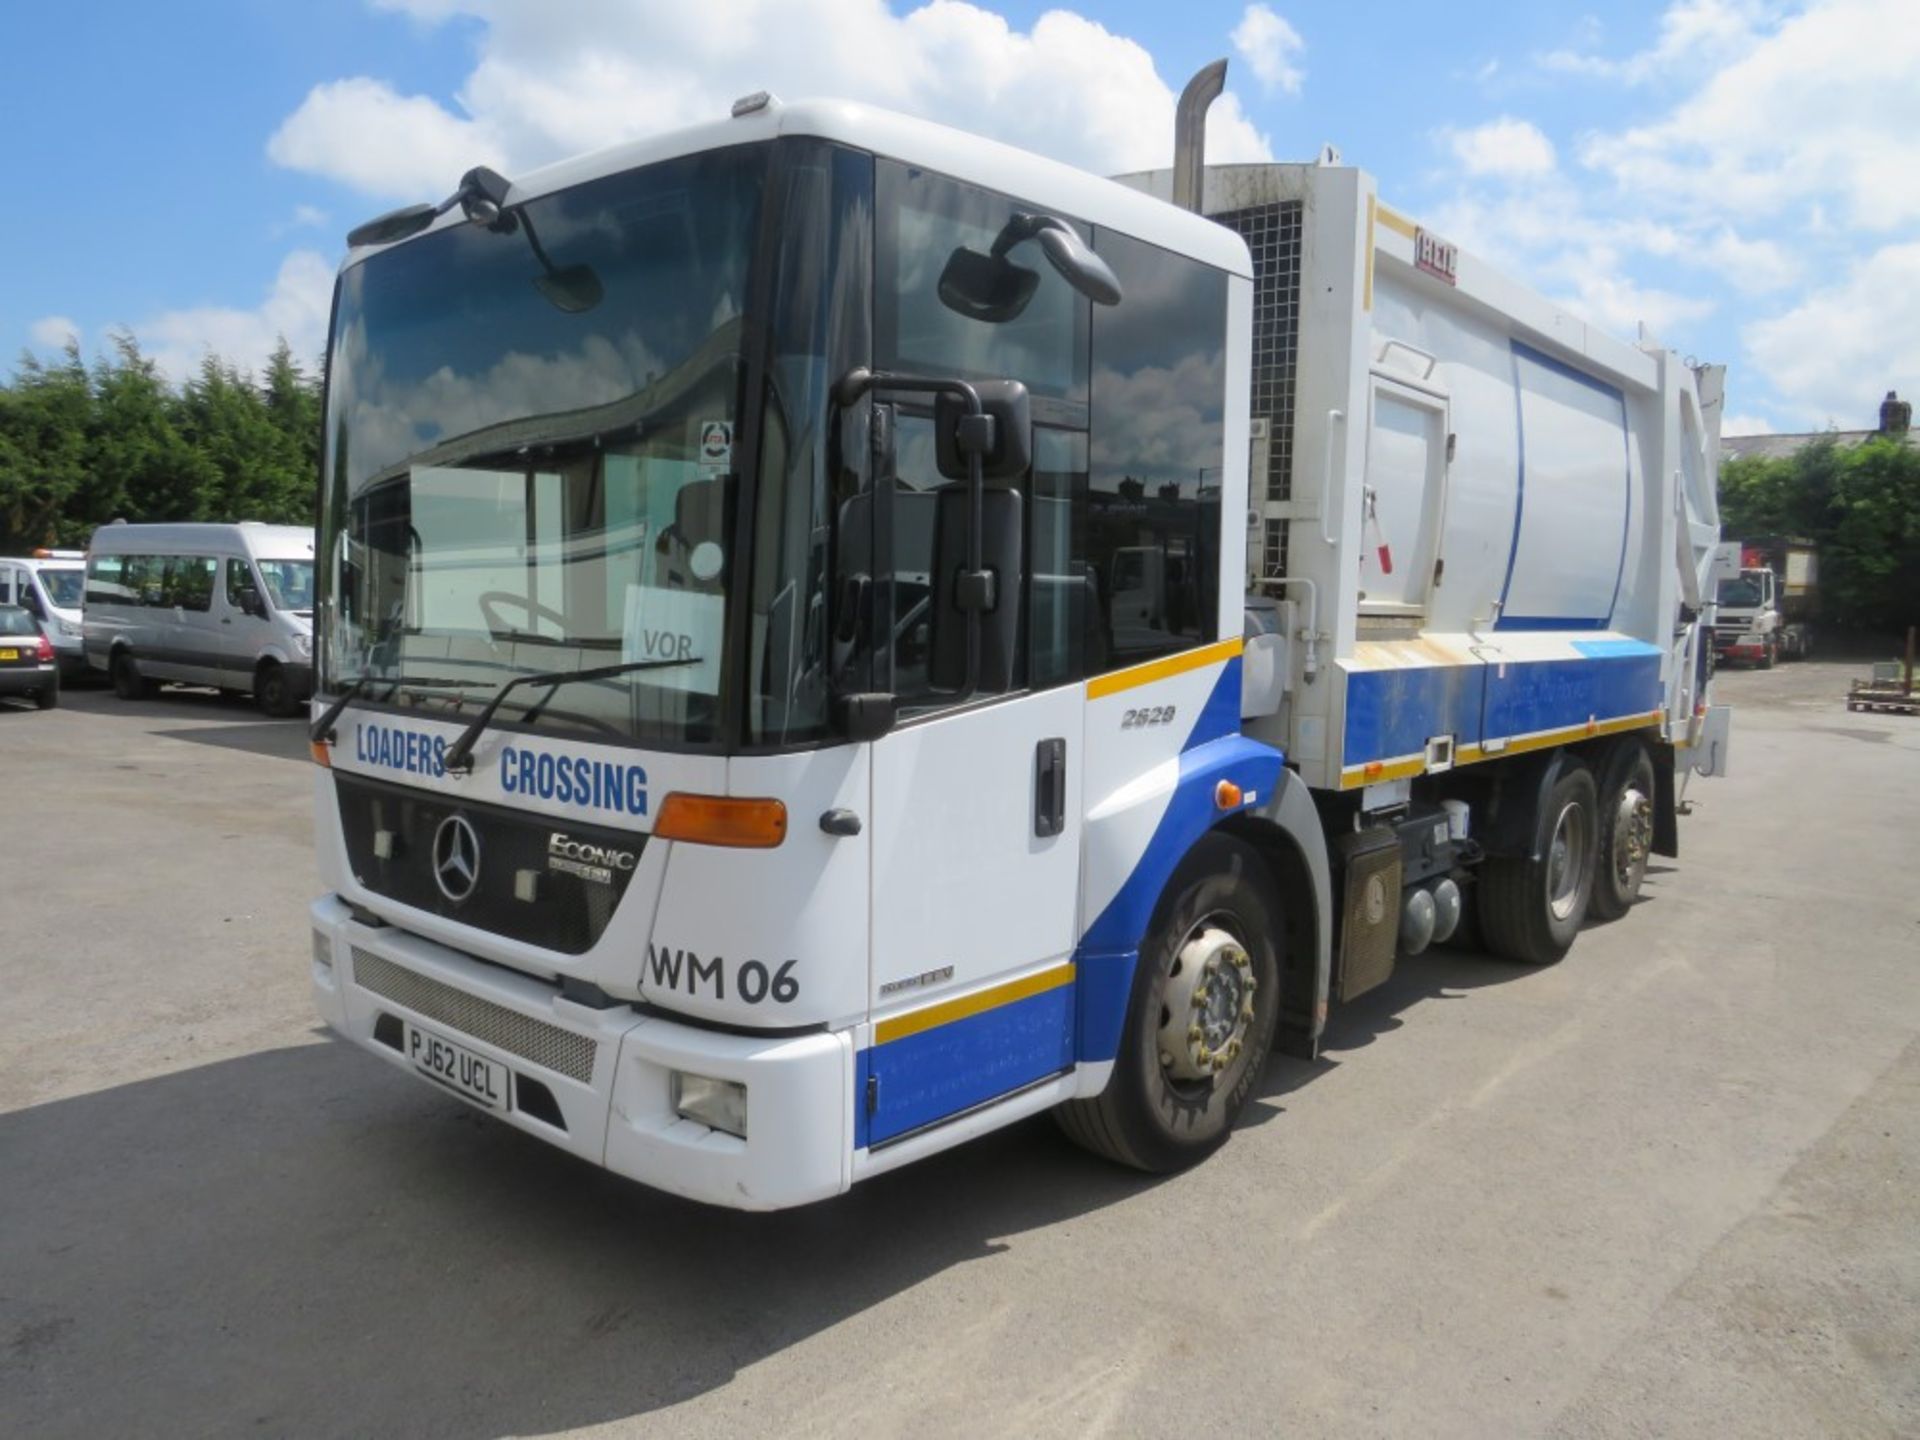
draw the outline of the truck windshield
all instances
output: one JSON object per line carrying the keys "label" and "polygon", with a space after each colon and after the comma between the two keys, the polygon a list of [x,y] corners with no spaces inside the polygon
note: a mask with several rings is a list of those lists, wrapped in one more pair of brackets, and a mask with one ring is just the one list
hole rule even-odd
{"label": "truck windshield", "polygon": [[1718,583],[1717,602],[1721,607],[1747,608],[1759,606],[1762,602],[1762,589],[1758,578],[1743,576],[1723,579]]}
{"label": "truck windshield", "polygon": [[318,648],[325,689],[368,675],[446,682],[443,688],[399,689],[388,703],[467,719],[496,687],[522,675],[614,670],[631,661],[680,661],[556,686],[522,685],[500,706],[498,721],[675,747],[713,742],[722,704],[728,578],[732,569],[735,413],[741,391],[742,317],[767,157],[764,145],[698,154],[605,178],[510,208],[496,225],[456,224],[374,255],[341,276],[329,368]]}

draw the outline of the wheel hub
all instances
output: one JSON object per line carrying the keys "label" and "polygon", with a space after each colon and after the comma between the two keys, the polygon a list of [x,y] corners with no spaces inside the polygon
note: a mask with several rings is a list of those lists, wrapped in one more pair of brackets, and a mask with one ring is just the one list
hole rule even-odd
{"label": "wheel hub", "polygon": [[1614,822],[1614,852],[1612,858],[1617,880],[1622,888],[1631,890],[1641,869],[1645,865],[1651,849],[1653,808],[1651,800],[1636,788],[1630,786],[1622,790]]}
{"label": "wheel hub", "polygon": [[1587,864],[1587,833],[1579,806],[1566,805],[1557,818],[1548,853],[1547,888],[1550,909],[1556,919],[1564,920],[1572,914],[1578,899],[1581,880]]}
{"label": "wheel hub", "polygon": [[1239,1057],[1255,1013],[1253,996],[1257,985],[1249,952],[1228,931],[1202,922],[1175,957],[1163,999],[1163,1019],[1158,1036],[1161,1066],[1172,1077],[1184,1080],[1210,1080]]}

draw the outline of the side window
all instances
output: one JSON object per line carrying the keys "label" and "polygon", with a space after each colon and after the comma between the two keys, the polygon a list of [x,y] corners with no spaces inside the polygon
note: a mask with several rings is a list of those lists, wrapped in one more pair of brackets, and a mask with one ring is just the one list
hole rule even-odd
{"label": "side window", "polygon": [[163,599],[165,572],[164,558],[148,555],[128,555],[123,558],[125,594],[124,603],[137,606],[158,607],[166,603]]}
{"label": "side window", "polygon": [[1103,229],[1095,247],[1116,273],[1125,299],[1116,307],[1095,307],[1092,318],[1091,457],[1086,514],[1086,586],[1094,598],[1088,662],[1091,673],[1123,667],[1218,639],[1220,494],[1224,438],[1226,276],[1220,271]]}
{"label": "side window", "polygon": [[88,557],[84,601],[86,605],[115,605],[127,603],[127,595],[124,583],[124,557],[116,555],[98,555]]}
{"label": "side window", "polygon": [[164,603],[191,612],[207,612],[210,607],[217,562],[212,557],[174,556],[165,560]]}
{"label": "side window", "polygon": [[228,557],[225,562],[225,597],[229,606],[238,612],[242,607],[242,591],[254,587],[254,580],[246,560],[235,557]]}
{"label": "side window", "polygon": [[983,262],[1010,221],[1033,208],[1012,198],[891,161],[876,164],[878,239],[875,312],[877,360],[882,367],[922,374],[959,374],[972,378],[1022,380],[1034,396],[1084,404],[1087,392],[1087,303],[1051,268],[1036,240],[1025,240],[1007,250],[1008,275],[1032,292],[1017,314],[995,319],[974,318],[946,303],[941,279],[962,249]]}
{"label": "side window", "polygon": [[14,572],[12,567],[0,567],[0,604],[9,604],[14,603]]}
{"label": "side window", "polygon": [[[1015,684],[1039,689],[1079,678],[1085,633],[1079,514],[1086,486],[1089,304],[1049,265],[1036,241],[1024,240],[1006,251],[1008,284],[1028,297],[995,316],[965,313],[943,296],[943,279],[954,265],[984,264],[1010,221],[1034,208],[1010,197],[897,163],[876,164],[875,361],[881,370],[1023,382],[1030,393],[1035,421],[1035,465],[1026,476],[990,483],[1017,496],[1024,531],[1025,577],[1005,597],[1022,608],[1020,655],[1015,656]],[[878,573],[874,597],[877,685],[892,690],[906,706],[933,699],[930,670],[935,642],[934,575],[941,519],[962,513],[940,496],[964,493],[964,483],[942,478],[935,463],[931,408],[924,397],[879,393],[876,398],[897,403],[894,483],[876,496]]]}

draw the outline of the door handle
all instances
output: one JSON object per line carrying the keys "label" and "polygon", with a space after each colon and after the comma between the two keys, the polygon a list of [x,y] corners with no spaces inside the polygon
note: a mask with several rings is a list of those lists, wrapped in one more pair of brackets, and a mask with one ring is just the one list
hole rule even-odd
{"label": "door handle", "polygon": [[1034,834],[1039,837],[1055,836],[1063,832],[1066,806],[1066,743],[1064,738],[1041,739],[1036,748],[1035,761],[1035,791]]}

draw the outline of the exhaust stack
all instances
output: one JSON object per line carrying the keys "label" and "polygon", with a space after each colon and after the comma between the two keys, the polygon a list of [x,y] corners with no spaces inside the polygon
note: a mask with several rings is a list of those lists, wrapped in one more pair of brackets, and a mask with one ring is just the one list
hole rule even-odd
{"label": "exhaust stack", "polygon": [[1189,80],[1179,99],[1176,110],[1172,191],[1172,203],[1198,214],[1202,210],[1205,146],[1205,119],[1208,109],[1224,90],[1228,62],[1223,58],[1206,65]]}

